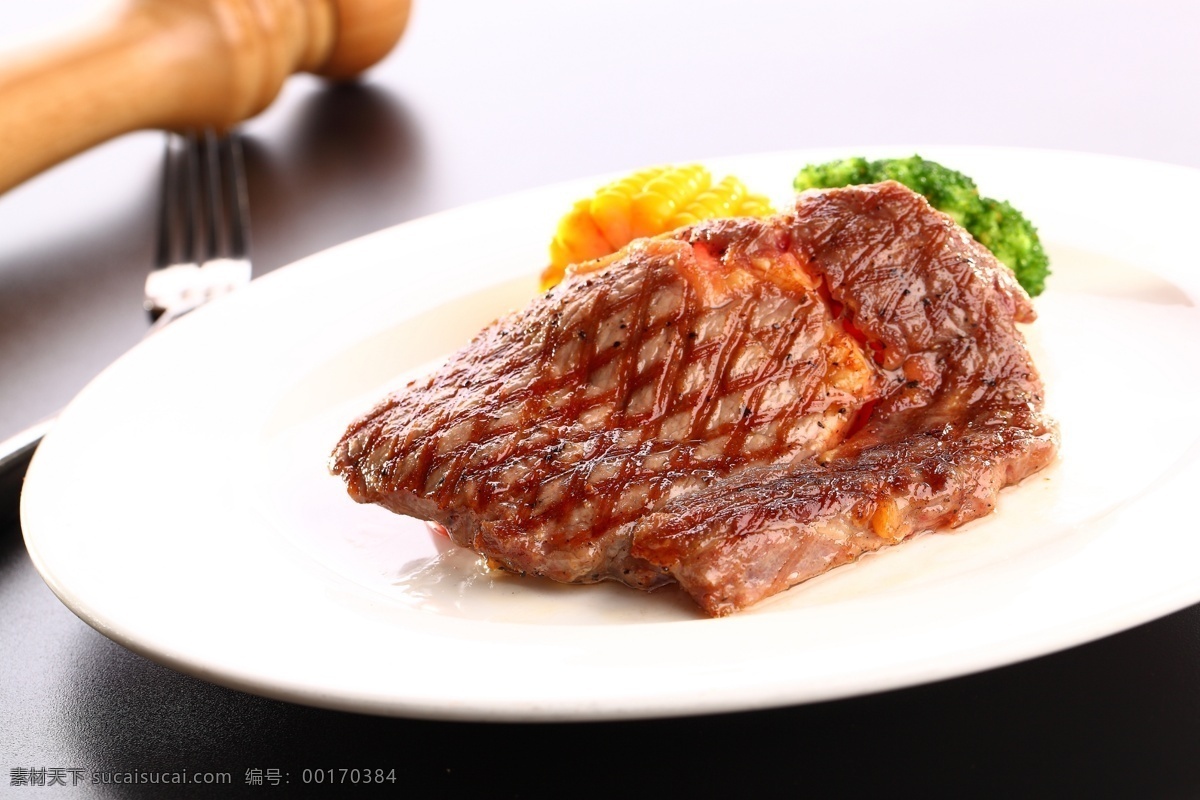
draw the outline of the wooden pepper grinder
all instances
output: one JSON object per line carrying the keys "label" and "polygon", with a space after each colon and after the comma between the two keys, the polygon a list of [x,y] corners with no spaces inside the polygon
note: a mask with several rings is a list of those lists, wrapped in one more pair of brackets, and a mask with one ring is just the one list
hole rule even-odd
{"label": "wooden pepper grinder", "polygon": [[263,110],[275,98],[288,75],[301,70],[336,79],[350,78],[382,59],[398,41],[407,23],[410,0],[125,0],[100,26],[28,53],[0,58],[0,193],[77,153],[116,136],[142,128],[183,129],[210,126],[222,131]]}

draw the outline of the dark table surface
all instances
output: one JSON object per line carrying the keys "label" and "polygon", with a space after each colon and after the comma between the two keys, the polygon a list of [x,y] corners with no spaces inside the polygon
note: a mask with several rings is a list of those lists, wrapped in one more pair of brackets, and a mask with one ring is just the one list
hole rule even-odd
{"label": "dark table surface", "polygon": [[[272,108],[245,127],[256,275],[371,231],[456,205],[550,182],[659,162],[814,146],[919,143],[1011,145],[1094,151],[1200,166],[1200,62],[1193,47],[1200,11],[1180,4],[875,2],[847,4],[689,3],[418,2],[409,32],[398,51],[358,84],[330,87],[313,79],[295,78]],[[1189,797],[1200,795],[1200,605],[1063,653],[926,686],[800,707],[684,719],[568,724],[473,724],[387,719],[310,708],[242,694],[159,666],[110,641],[76,618],[45,586],[25,552],[16,510],[22,464],[0,474],[0,795],[119,797],[356,794],[381,788],[414,796],[666,793],[676,788],[705,796],[816,792],[822,795]],[[145,333],[141,285],[152,255],[161,134],[140,133],[106,144],[0,197],[0,440],[53,412]],[[0,6],[0,47],[62,24],[94,2],[63,1]],[[148,771],[228,772],[226,787],[92,784],[93,775]],[[302,783],[303,770],[344,767],[394,770],[395,784],[331,788]],[[67,789],[18,786],[24,770],[66,770]],[[265,785],[246,782],[259,770]]]}

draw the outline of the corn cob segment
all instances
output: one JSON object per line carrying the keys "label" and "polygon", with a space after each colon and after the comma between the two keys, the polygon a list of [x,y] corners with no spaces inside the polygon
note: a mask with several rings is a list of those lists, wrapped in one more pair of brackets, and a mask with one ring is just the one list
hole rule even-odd
{"label": "corn cob segment", "polygon": [[774,212],[765,196],[750,194],[738,178],[729,175],[714,185],[709,170],[697,164],[679,167],[667,166],[641,170],[601,188],[589,199],[578,201],[560,221],[550,248],[550,263],[540,277],[543,292],[561,281],[568,265],[609,255],[636,238],[659,235],[704,219],[738,216],[765,216]]}

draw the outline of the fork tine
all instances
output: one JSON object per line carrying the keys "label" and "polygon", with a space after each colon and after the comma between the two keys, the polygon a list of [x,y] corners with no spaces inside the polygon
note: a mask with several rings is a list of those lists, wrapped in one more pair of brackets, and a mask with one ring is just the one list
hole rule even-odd
{"label": "fork tine", "polygon": [[205,249],[201,264],[220,258],[240,260],[246,258],[248,251],[248,207],[243,156],[240,141],[235,132],[219,138],[211,128],[205,131],[201,150],[203,166],[205,215],[208,224],[204,229]]}
{"label": "fork tine", "polygon": [[194,233],[198,226],[195,204],[195,156],[193,150],[193,138],[183,134],[168,133],[165,138],[155,261],[155,267],[162,268],[194,260]]}
{"label": "fork tine", "polygon": [[222,160],[226,179],[223,184],[227,191],[226,204],[229,222],[229,256],[236,259],[247,259],[249,254],[249,218],[248,197],[243,154],[240,137],[235,133],[231,133],[223,140],[226,158]]}
{"label": "fork tine", "polygon": [[163,162],[155,257],[155,268],[164,268],[174,261],[174,235],[175,225],[174,221],[175,205],[175,171],[173,167],[174,148],[173,143],[173,134],[168,134],[164,139],[164,147]]}
{"label": "fork tine", "polygon": [[250,280],[251,272],[248,251],[248,207],[241,149],[235,136],[220,138],[210,129],[199,135],[193,132],[169,138],[165,154],[159,221],[159,239],[156,251],[156,267],[146,279],[146,306],[156,320],[155,329]]}
{"label": "fork tine", "polygon": [[189,131],[185,134],[182,156],[182,189],[179,195],[183,204],[183,223],[181,227],[182,243],[181,262],[197,264],[201,263],[200,242],[199,232],[204,224],[202,217],[203,210],[198,196],[202,190],[200,155],[200,143],[194,131]]}
{"label": "fork tine", "polygon": [[224,233],[228,227],[223,223],[224,215],[221,186],[222,176],[222,168],[216,135],[211,128],[206,128],[197,149],[203,163],[201,194],[204,200],[206,220],[208,224],[203,228],[204,236],[204,248],[198,263],[202,264],[221,256],[225,253]]}

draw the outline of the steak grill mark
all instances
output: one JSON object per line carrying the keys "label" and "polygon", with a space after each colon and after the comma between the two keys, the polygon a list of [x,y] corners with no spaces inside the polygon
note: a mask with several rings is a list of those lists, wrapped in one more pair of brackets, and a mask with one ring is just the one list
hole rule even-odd
{"label": "steak grill mark", "polygon": [[[728,613],[838,563],[923,529],[946,527],[982,514],[963,487],[977,484],[984,496],[1046,464],[1055,449],[1054,427],[1040,417],[1041,385],[1012,321],[1033,318],[1027,297],[989,254],[902,186],[885,184],[802,196],[795,213],[770,220],[717,220],[679,231],[668,238],[640,241],[613,257],[577,267],[561,286],[485,330],[434,374],[397,392],[348,430],[330,462],[355,498],[440,523],[458,543],[487,555],[498,567],[569,581],[616,579],[644,589],[677,579],[710,614]],[[915,430],[940,426],[949,462],[910,440]],[[979,426],[998,426],[1014,444],[997,443],[990,463],[973,437]],[[927,490],[933,475],[951,474],[949,493]],[[926,513],[936,497],[959,508],[951,514]],[[755,553],[773,536],[775,559]],[[878,481],[859,469],[874,462]]]}

